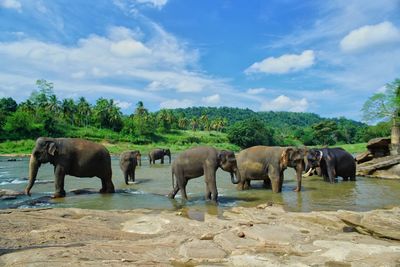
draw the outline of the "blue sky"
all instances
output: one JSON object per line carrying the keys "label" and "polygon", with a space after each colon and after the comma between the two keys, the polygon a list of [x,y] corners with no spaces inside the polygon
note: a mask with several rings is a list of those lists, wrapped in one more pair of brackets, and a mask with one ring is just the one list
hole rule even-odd
{"label": "blue sky", "polygon": [[279,110],[288,111],[313,112],[325,117],[344,117],[361,120],[361,106],[369,96],[384,89],[384,85],[400,77],[400,0],[366,1],[362,0],[312,1],[276,0],[267,1],[247,0],[103,0],[90,1],[69,0],[0,0],[0,97],[12,97],[19,102],[26,100],[35,87],[35,81],[42,78],[54,83],[56,93],[60,98],[85,96],[92,104],[100,97],[113,98],[125,114],[131,114],[139,99],[152,111],[167,108],[198,106],[225,106],[247,108],[257,111]]}

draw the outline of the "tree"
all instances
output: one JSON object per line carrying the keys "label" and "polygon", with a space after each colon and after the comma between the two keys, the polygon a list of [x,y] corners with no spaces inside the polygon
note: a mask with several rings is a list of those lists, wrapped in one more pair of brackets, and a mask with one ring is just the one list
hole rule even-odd
{"label": "tree", "polygon": [[7,117],[8,116],[12,113],[16,111],[18,106],[15,100],[10,97],[8,98],[1,98],[0,101],[0,131],[5,122]]}
{"label": "tree", "polygon": [[89,125],[90,119],[92,113],[90,105],[84,97],[80,97],[76,105],[77,109],[77,122],[79,126],[83,126],[85,127]]}
{"label": "tree", "polygon": [[120,108],[116,105],[112,99],[108,100],[103,98],[99,98],[96,102],[96,104],[93,109],[93,114],[94,120],[97,125],[102,128],[106,128],[114,130],[119,132],[123,128],[122,115]]}
{"label": "tree", "polygon": [[4,129],[8,134],[11,139],[36,138],[44,134],[44,129],[43,124],[36,123],[34,119],[33,114],[26,112],[21,109],[19,109],[8,117],[4,127]]}
{"label": "tree", "polygon": [[317,144],[324,145],[332,145],[336,143],[338,139],[338,127],[336,122],[332,120],[326,120],[319,123],[312,125],[313,135],[315,139],[315,143]]}
{"label": "tree", "polygon": [[391,138],[391,143],[394,145],[400,145],[400,131],[399,127],[400,121],[400,79],[396,79],[391,83],[386,84],[384,92],[376,93],[369,98],[364,104],[362,109],[363,115],[363,119],[370,122],[372,121],[389,119],[392,123]]}
{"label": "tree", "polygon": [[227,133],[228,140],[232,143],[237,145],[244,149],[252,146],[259,145],[274,145],[275,143],[273,136],[273,130],[269,128],[260,120],[252,118],[244,121],[235,123],[235,124],[228,128]]}

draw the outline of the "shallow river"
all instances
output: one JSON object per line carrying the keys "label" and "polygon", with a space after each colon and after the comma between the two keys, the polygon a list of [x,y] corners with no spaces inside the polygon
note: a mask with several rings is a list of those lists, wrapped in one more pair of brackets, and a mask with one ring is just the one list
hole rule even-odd
{"label": "shallow river", "polygon": [[[33,197],[19,196],[15,199],[0,200],[0,208],[59,207],[71,207],[95,209],[128,209],[145,208],[157,210],[164,209],[176,210],[185,206],[189,216],[200,216],[205,211],[212,214],[220,214],[224,208],[235,206],[255,206],[261,203],[271,202],[283,204],[287,210],[296,211],[331,210],[343,209],[359,211],[364,211],[379,208],[388,208],[400,204],[400,181],[357,177],[357,182],[343,182],[339,177],[339,182],[335,184],[324,183],[321,177],[314,176],[303,179],[302,192],[298,193],[292,191],[296,184],[294,170],[290,168],[286,170],[282,194],[274,194],[269,190],[262,188],[262,181],[252,181],[253,189],[244,191],[237,191],[236,186],[231,183],[229,174],[221,170],[217,171],[217,182],[219,194],[219,206],[212,205],[204,200],[205,185],[203,177],[190,180],[187,187],[189,201],[183,204],[179,192],[175,200],[170,200],[166,196],[172,188],[170,167],[168,163],[163,165],[159,163],[149,166],[147,159],[143,157],[141,167],[136,168],[136,184],[125,185],[122,173],[119,168],[118,158],[112,157],[113,180],[117,193],[105,195],[93,193],[76,194],[68,191],[79,189],[89,189],[96,192],[101,188],[101,181],[97,178],[78,178],[66,175],[65,183],[66,197],[62,199],[53,199],[49,198],[54,191],[53,165],[47,164],[43,165],[39,170],[37,181],[31,191]],[[9,189],[17,191],[23,191],[27,183],[29,158],[16,158],[16,161],[10,161],[5,157],[0,157],[0,189]]]}

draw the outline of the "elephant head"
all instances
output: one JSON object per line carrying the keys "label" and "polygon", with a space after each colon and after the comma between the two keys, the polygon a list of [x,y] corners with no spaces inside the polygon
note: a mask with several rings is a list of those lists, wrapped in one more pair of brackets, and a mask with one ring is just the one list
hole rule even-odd
{"label": "elephant head", "polygon": [[306,165],[305,169],[306,173],[304,176],[311,176],[317,168],[321,166],[320,165],[321,160],[323,157],[324,156],[322,150],[315,149],[311,149],[307,152],[306,161]]}
{"label": "elephant head", "polygon": [[[218,152],[218,157],[217,155],[218,161],[218,165],[225,171],[230,173],[231,175],[231,182],[234,184],[238,184],[240,181],[240,177],[236,159],[234,152],[226,150],[222,150]],[[236,181],[235,179],[234,175],[235,177],[236,175]]]}
{"label": "elephant head", "polygon": [[171,154],[170,149],[163,149],[163,152],[165,156],[166,154],[169,158],[169,163],[171,163]]}
{"label": "elephant head", "polygon": [[294,168],[296,171],[297,187],[293,190],[297,192],[301,190],[301,186],[302,174],[305,168],[305,164],[306,160],[307,150],[305,147],[303,148],[290,147],[286,149],[286,154],[287,166],[290,167]]}
{"label": "elephant head", "polygon": [[138,165],[141,166],[141,154],[139,150],[136,150],[132,152],[135,153],[137,162],[138,162]]}
{"label": "elephant head", "polygon": [[39,167],[44,163],[53,162],[56,155],[58,151],[57,145],[54,139],[41,137],[37,139],[36,144],[33,150],[30,158],[29,169],[29,181],[27,186],[25,190],[25,193],[30,196],[30,191],[33,186],[35,182]]}

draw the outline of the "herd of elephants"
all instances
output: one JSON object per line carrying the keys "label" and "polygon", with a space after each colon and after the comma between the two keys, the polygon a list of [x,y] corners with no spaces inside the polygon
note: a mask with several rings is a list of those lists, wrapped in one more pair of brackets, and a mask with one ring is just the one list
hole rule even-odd
{"label": "herd of elephants", "polygon": [[[242,150],[236,155],[233,151],[221,150],[208,146],[199,146],[181,152],[173,162],[171,167],[172,179],[172,190],[168,196],[173,199],[179,190],[183,199],[187,200],[186,187],[188,180],[204,175],[206,187],[205,199],[217,202],[218,195],[216,183],[216,172],[218,168],[230,173],[232,183],[237,184],[238,190],[249,189],[251,180],[263,180],[266,187],[272,188],[273,193],[281,193],[284,177],[284,171],[288,166],[296,170],[297,185],[294,191],[300,191],[303,172],[308,176],[315,173],[323,177],[326,182],[334,183],[337,176],[342,177],[344,181],[350,180],[355,182],[356,165],[355,160],[351,154],[341,148],[315,148],[309,149],[302,147],[255,146]],[[41,137],[37,139],[30,158],[29,167],[29,181],[24,193],[30,196],[30,192],[35,182],[39,167],[44,163],[50,163],[54,165],[55,185],[55,192],[53,197],[63,197],[67,194],[64,189],[64,181],[65,175],[80,177],[97,177],[101,179],[102,185],[99,193],[114,193],[115,191],[112,179],[111,156],[107,149],[102,145],[87,140],[74,138],[55,138]],[[120,167],[124,175],[125,183],[135,180],[135,170],[137,165],[141,165],[141,154],[138,150],[123,152],[120,157]],[[171,153],[169,149],[153,149],[148,156],[151,164],[160,159],[164,164],[164,156],[168,156],[171,164]]]}

